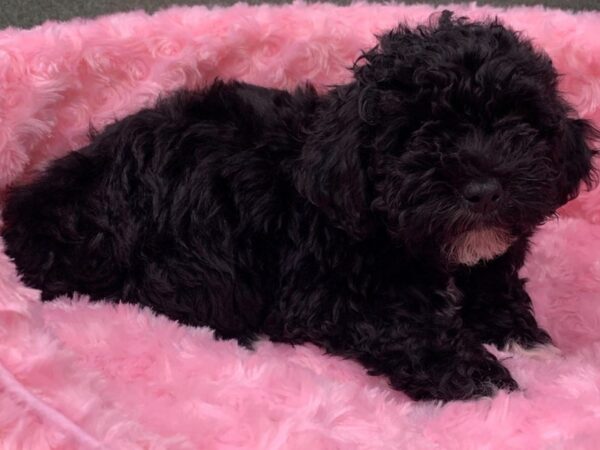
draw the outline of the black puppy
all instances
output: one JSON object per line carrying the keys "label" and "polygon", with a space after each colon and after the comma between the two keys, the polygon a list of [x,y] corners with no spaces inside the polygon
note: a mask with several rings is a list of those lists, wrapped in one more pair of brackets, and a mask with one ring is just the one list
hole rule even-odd
{"label": "black puppy", "polygon": [[42,290],[43,300],[78,291],[95,298],[140,303],[185,324],[211,326],[221,338],[235,338],[248,346],[258,335],[293,344],[313,342],[331,353],[360,361],[373,374],[385,374],[396,388],[416,399],[463,399],[492,394],[498,388],[518,388],[510,374],[482,344],[533,346],[550,342],[549,335],[537,326],[520,275],[531,234],[563,204],[577,194],[581,181],[591,184],[594,128],[583,120],[570,118],[571,109],[557,92],[557,75],[549,58],[521,37],[495,21],[475,23],[444,13],[430,24],[413,29],[402,26],[380,37],[378,46],[364,53],[354,66],[354,80],[320,95],[310,86],[292,93],[234,82],[218,82],[199,92],[180,92],[106,128],[88,146],[52,163],[33,183],[14,188],[4,209],[6,251],[15,261],[25,283]]}

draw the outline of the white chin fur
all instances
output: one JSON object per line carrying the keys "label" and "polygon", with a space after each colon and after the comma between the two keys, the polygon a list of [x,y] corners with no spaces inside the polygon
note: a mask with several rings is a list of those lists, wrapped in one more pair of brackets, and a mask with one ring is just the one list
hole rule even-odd
{"label": "white chin fur", "polygon": [[486,229],[476,230],[463,233],[457,237],[447,250],[447,254],[452,261],[469,266],[475,265],[480,261],[490,260],[502,254],[507,250],[514,240],[514,238],[504,230],[497,228],[488,228]]}

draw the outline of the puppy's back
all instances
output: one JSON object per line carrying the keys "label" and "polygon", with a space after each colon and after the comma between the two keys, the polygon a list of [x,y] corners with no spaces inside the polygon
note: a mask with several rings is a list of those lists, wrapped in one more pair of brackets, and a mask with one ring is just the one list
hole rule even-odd
{"label": "puppy's back", "polygon": [[[214,303],[260,302],[264,291],[269,289],[265,276],[275,243],[277,230],[281,228],[293,193],[286,167],[297,156],[302,144],[302,121],[310,115],[316,101],[313,90],[295,94],[236,83],[217,83],[202,92],[183,91],[160,101],[155,108],[146,109],[109,126],[86,147],[51,163],[32,183],[14,188],[9,195],[3,214],[4,226],[2,231],[8,255],[13,258],[26,284],[42,290],[44,300],[75,292],[88,294],[94,299],[119,299],[142,303],[185,323],[202,323],[225,329],[235,321],[234,328],[247,318],[233,318],[234,305],[216,307]],[[245,284],[241,279],[265,281],[262,286]]]}

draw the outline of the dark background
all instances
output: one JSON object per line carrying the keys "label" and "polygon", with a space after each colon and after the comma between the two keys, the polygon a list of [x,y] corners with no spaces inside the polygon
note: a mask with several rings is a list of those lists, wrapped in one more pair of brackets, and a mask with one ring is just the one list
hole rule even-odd
{"label": "dark background", "polygon": [[[234,4],[238,0],[95,0],[0,0],[0,29],[11,26],[28,28],[39,24],[47,20],[67,20],[74,17],[93,17],[99,15],[140,9],[144,9],[150,12],[166,8],[174,4],[185,5],[219,5],[224,6]],[[575,10],[600,10],[600,0],[478,0],[477,3],[499,6],[524,5],[544,5],[550,7]],[[405,0],[404,3],[427,3],[431,4],[464,3],[464,0],[431,0],[427,1],[419,0]],[[289,0],[245,0],[248,4],[269,3],[278,4],[289,3]],[[330,0],[334,3],[341,4],[349,4],[350,0]]]}

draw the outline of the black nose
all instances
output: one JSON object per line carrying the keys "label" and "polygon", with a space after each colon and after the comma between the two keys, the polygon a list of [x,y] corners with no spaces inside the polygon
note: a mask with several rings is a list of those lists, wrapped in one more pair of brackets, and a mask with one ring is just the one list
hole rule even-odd
{"label": "black nose", "polygon": [[482,180],[472,181],[464,186],[462,192],[463,197],[467,200],[471,208],[479,212],[488,212],[496,208],[502,194],[502,187],[496,179],[491,178]]}

